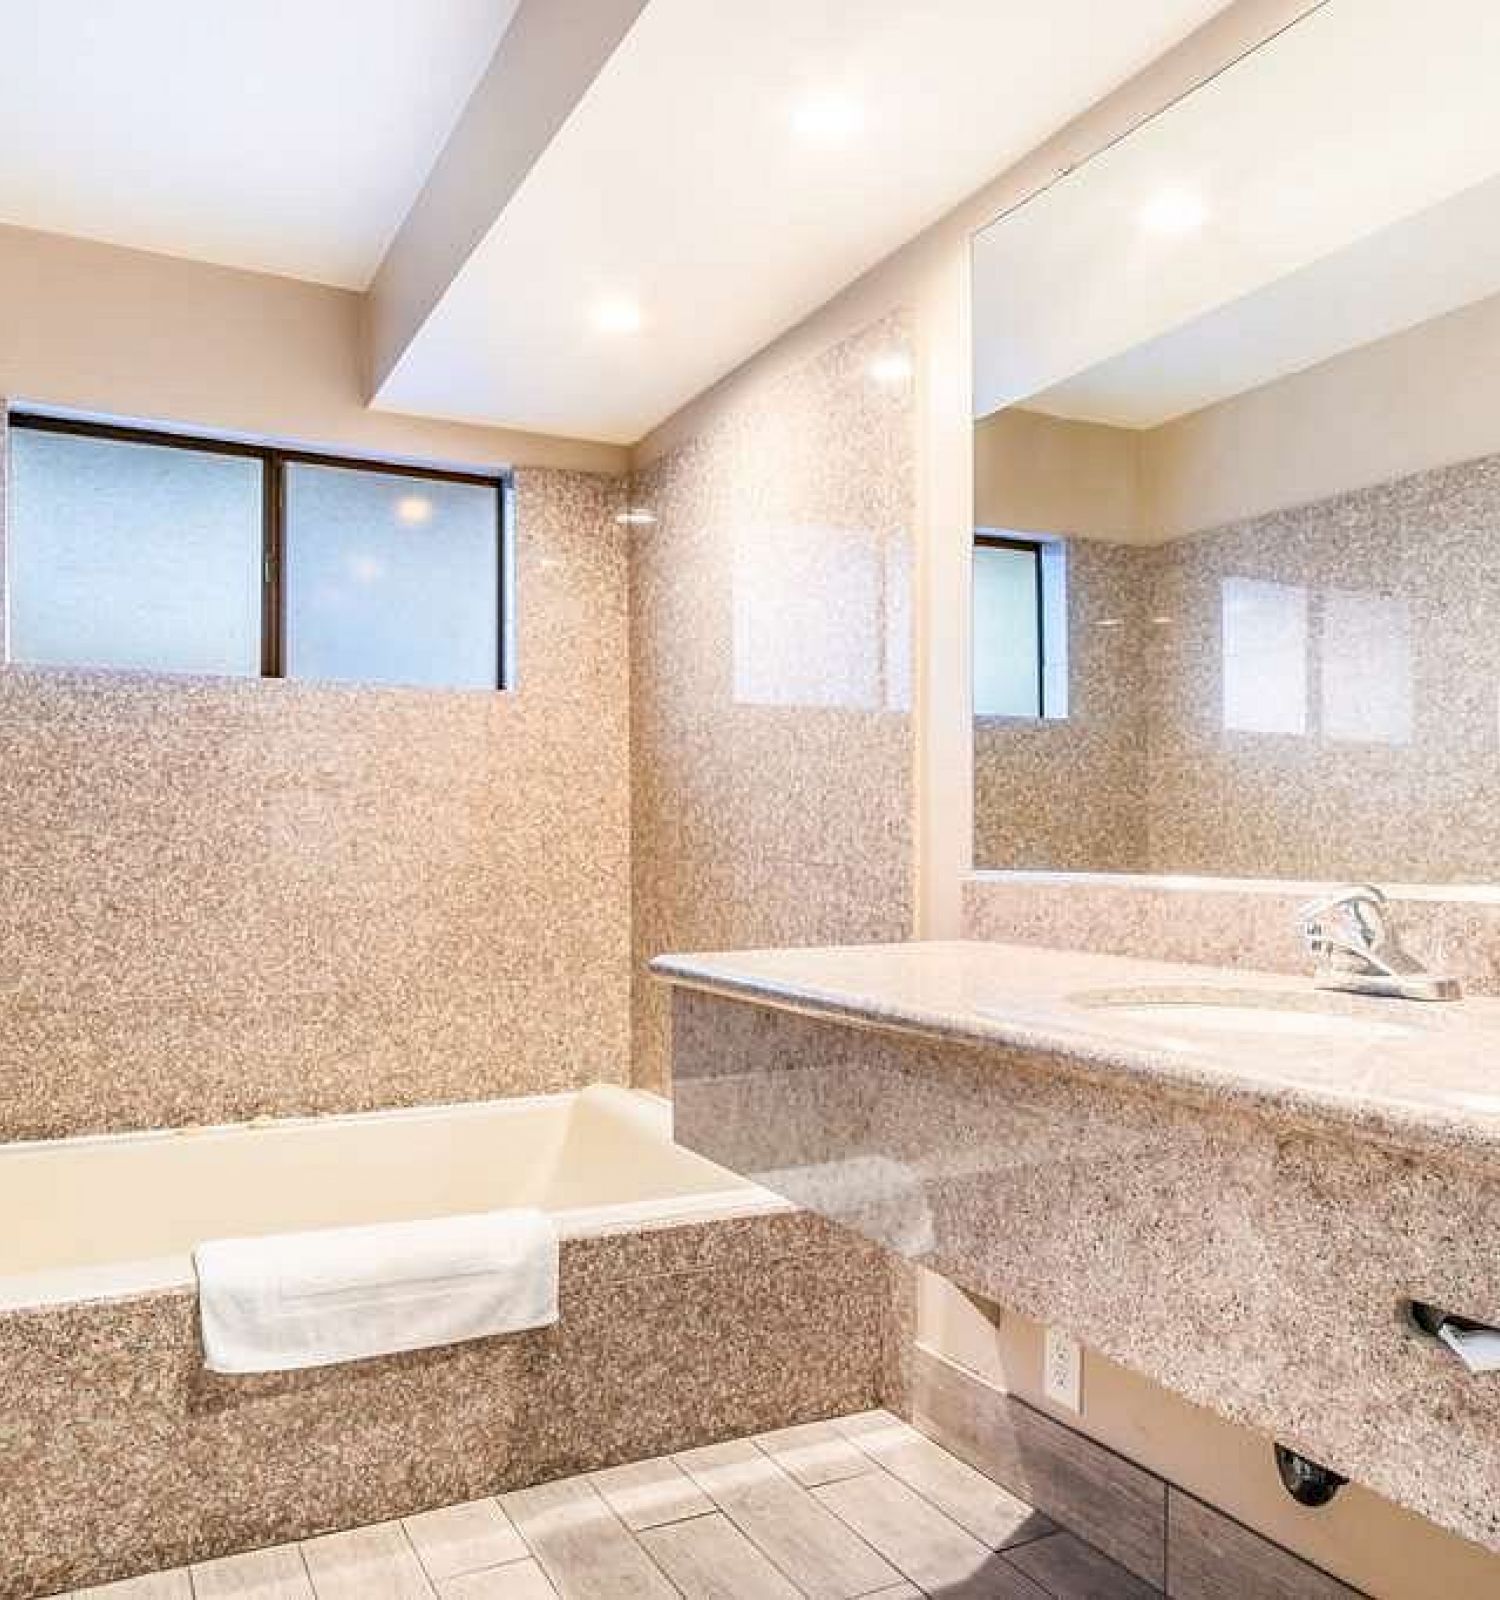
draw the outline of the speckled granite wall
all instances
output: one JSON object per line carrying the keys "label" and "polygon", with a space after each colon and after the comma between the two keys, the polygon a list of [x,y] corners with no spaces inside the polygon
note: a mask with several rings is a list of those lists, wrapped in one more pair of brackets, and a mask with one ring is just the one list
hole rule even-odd
{"label": "speckled granite wall", "polygon": [[[1319,879],[1365,878],[1430,883],[1500,880],[1500,791],[1492,780],[1500,738],[1496,687],[1500,675],[1500,457],[1487,457],[1234,524],[1157,547],[1114,547],[1118,571],[1101,592],[1121,598],[1110,676],[1119,719],[1145,735],[1145,770],[1084,759],[1099,737],[1088,699],[1090,653],[1078,647],[1095,623],[1089,542],[1069,544],[1079,584],[1071,629],[1081,714],[1076,732],[1026,725],[977,730],[975,859],[981,866],[1127,870]],[[1264,619],[1250,610],[1241,632],[1252,704],[1227,715],[1224,692],[1226,582],[1261,586],[1273,604]],[[1281,693],[1272,637],[1277,607],[1291,609],[1301,684]]]}
{"label": "speckled granite wall", "polygon": [[189,1291],[0,1316],[0,1598],[15,1600],[402,1515],[548,1479],[880,1403],[889,1296],[884,1253],[806,1214],[790,1213],[571,1240],[563,1245],[562,1322],[542,1331],[304,1373],[248,1378],[221,1378],[203,1370],[194,1297]]}
{"label": "speckled granite wall", "polygon": [[615,479],[537,469],[517,474],[519,686],[514,694],[456,693],[8,668],[0,676],[0,1139],[539,1092],[628,1077],[629,837],[625,531],[614,523],[623,488]]}
{"label": "speckled granite wall", "polygon": [[666,1075],[664,998],[640,972],[643,961],[665,950],[907,938],[913,919],[913,739],[910,714],[912,533],[915,472],[911,380],[892,376],[890,358],[908,347],[906,323],[892,317],[824,352],[801,369],[766,381],[708,428],[644,470],[633,495],[659,519],[632,535],[632,730],[636,1081],[657,1087]]}
{"label": "speckled granite wall", "polygon": [[1071,870],[1132,871],[1147,867],[1146,807],[1145,642],[1152,626],[1143,550],[1093,539],[1066,540],[1069,684],[1068,716],[1044,721],[976,717],[974,728],[975,861],[1017,868],[1045,868],[1065,863]]}

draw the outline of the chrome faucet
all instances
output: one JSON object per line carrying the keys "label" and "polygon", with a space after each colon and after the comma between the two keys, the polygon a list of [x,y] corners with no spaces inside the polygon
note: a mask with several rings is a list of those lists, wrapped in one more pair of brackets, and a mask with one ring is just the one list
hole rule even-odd
{"label": "chrome faucet", "polygon": [[1305,943],[1318,962],[1313,981],[1316,988],[1380,996],[1421,1000],[1451,1000],[1461,998],[1461,986],[1456,978],[1430,971],[1404,948],[1391,922],[1386,896],[1373,885],[1357,885],[1338,889],[1303,906],[1299,914]]}

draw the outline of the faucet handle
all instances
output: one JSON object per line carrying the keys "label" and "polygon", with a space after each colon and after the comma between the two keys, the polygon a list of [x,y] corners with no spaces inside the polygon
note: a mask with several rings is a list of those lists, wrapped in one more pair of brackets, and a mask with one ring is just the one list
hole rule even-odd
{"label": "faucet handle", "polygon": [[1337,917],[1345,926],[1345,932],[1356,935],[1367,949],[1375,950],[1388,940],[1388,926],[1385,911],[1388,899],[1379,888],[1370,884],[1357,884],[1338,888],[1315,898],[1302,906],[1298,913],[1306,940],[1315,951],[1329,941],[1330,935],[1325,923],[1330,917]]}

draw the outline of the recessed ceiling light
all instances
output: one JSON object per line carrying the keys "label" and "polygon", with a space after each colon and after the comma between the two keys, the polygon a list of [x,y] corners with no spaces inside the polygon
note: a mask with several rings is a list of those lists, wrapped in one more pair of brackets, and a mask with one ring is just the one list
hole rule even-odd
{"label": "recessed ceiling light", "polygon": [[898,387],[910,379],[913,372],[913,364],[909,355],[901,351],[891,351],[876,358],[869,364],[869,374],[876,382],[888,387]]}
{"label": "recessed ceiling light", "polygon": [[616,515],[615,520],[617,524],[628,526],[650,525],[656,523],[658,519],[655,514],[648,509],[642,508],[630,508]]}
{"label": "recessed ceiling light", "polygon": [[640,306],[634,301],[624,297],[609,297],[598,302],[594,308],[593,319],[595,326],[602,332],[618,334],[633,333],[639,331],[643,323],[643,316]]}
{"label": "recessed ceiling light", "polygon": [[1148,231],[1166,235],[1181,235],[1195,230],[1204,224],[1208,216],[1208,208],[1202,197],[1191,189],[1179,187],[1161,189],[1145,203],[1138,214],[1139,224]]}
{"label": "recessed ceiling light", "polygon": [[793,114],[793,129],[808,143],[831,147],[847,143],[862,131],[865,121],[864,109],[860,103],[850,96],[835,91],[812,95],[800,103]]}

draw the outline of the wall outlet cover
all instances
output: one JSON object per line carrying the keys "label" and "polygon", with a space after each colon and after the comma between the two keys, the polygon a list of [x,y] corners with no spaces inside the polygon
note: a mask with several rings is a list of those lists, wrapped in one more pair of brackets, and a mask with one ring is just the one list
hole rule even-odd
{"label": "wall outlet cover", "polygon": [[1062,1330],[1048,1325],[1045,1331],[1043,1387],[1046,1400],[1077,1414],[1082,1412],[1082,1352],[1078,1341]]}

